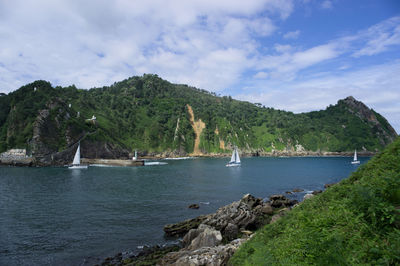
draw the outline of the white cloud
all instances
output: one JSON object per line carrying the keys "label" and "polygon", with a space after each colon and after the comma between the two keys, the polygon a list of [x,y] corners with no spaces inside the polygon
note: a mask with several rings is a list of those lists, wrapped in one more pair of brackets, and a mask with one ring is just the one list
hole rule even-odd
{"label": "white cloud", "polygon": [[[255,70],[267,73],[270,78],[278,80],[293,80],[297,77],[299,72],[322,63],[332,61],[332,59],[344,58],[348,56],[358,57],[374,55],[385,51],[392,47],[400,45],[400,17],[394,17],[372,26],[366,30],[363,30],[352,35],[344,36],[316,46],[306,49],[302,49],[289,45],[274,44],[274,49],[280,54],[276,55],[267,54],[258,56],[255,66]],[[348,70],[348,62],[346,62],[338,69],[343,70]]]}
{"label": "white cloud", "polygon": [[276,44],[275,43],[274,48],[277,52],[282,53],[290,52],[292,50],[292,46],[290,45],[286,45]]}
{"label": "white cloud", "polygon": [[295,53],[292,58],[291,63],[298,67],[299,68],[304,68],[320,62],[326,60],[336,57],[339,53],[334,45],[330,44],[325,44],[327,45],[322,45],[314,47],[304,51]]}
{"label": "white cloud", "polygon": [[262,72],[257,72],[254,76],[254,78],[259,79],[264,79],[268,77],[269,75],[268,73],[264,72],[260,71]]}
{"label": "white cloud", "polygon": [[347,72],[339,74],[328,74],[315,78],[310,78],[300,81],[293,81],[281,82],[271,81],[253,82],[251,93],[247,89],[245,94],[235,96],[240,99],[252,102],[261,102],[263,105],[285,110],[296,112],[296,113],[324,109],[329,105],[335,103],[338,99],[342,99],[350,95],[363,102],[388,119],[397,132],[400,132],[400,91],[398,87],[400,83],[400,61],[395,61],[394,63],[384,64],[368,67],[355,71]]}
{"label": "white cloud", "polygon": [[[291,13],[294,6],[292,0],[259,0],[239,1],[223,0],[219,1],[207,0],[182,1],[178,0],[156,0],[140,1],[118,0],[114,1],[100,0],[79,1],[75,0],[52,1],[48,0],[0,1],[0,61],[1,65],[0,90],[7,92],[36,79],[44,79],[52,81],[56,85],[68,85],[73,83],[82,88],[108,85],[119,79],[145,72],[156,73],[173,82],[186,82],[206,89],[221,90],[231,85],[249,65],[258,46],[256,38],[269,36],[277,29],[269,16],[276,15],[285,20]],[[227,63],[236,65],[219,67],[227,72],[223,74],[215,69],[215,60],[222,64]],[[225,50],[225,55],[234,57],[224,60],[215,56]]]}
{"label": "white cloud", "polygon": [[274,32],[276,28],[270,19],[266,17],[265,17],[258,19],[254,19],[248,22],[248,27],[259,36],[267,36]]}
{"label": "white cloud", "polygon": [[275,49],[282,54],[279,55],[260,57],[256,65],[256,69],[269,73],[272,78],[277,79],[291,80],[295,78],[298,72],[301,70],[325,61],[337,57],[341,52],[334,43],[316,46],[303,51],[295,51],[291,52],[293,49],[289,46],[284,46],[276,45]]}
{"label": "white cloud", "polygon": [[284,39],[296,39],[298,38],[300,34],[300,30],[295,30],[297,31],[288,32],[285,34],[283,36]]}
{"label": "white cloud", "polygon": [[[163,1],[159,0],[139,1],[118,0],[111,2],[106,0],[70,1],[31,0],[1,1],[0,32],[0,54],[1,70],[0,87],[2,91],[9,91],[35,79],[47,79],[58,85],[68,85],[72,83],[84,88],[111,84],[120,77],[126,77],[145,72],[156,73],[173,82],[186,82],[206,89],[221,90],[231,86],[233,81],[250,69],[254,71],[267,73],[270,79],[294,79],[299,71],[338,57],[354,48],[352,44],[367,39],[368,43],[353,53],[356,57],[379,53],[398,43],[398,27],[393,30],[394,25],[398,24],[398,18],[386,21],[354,36],[338,39],[325,44],[302,48],[287,45],[277,44],[273,47],[280,55],[266,54],[258,38],[270,37],[278,28],[269,15],[277,15],[285,20],[293,11],[293,1],[267,0],[231,1],[227,0],[216,1],[208,0],[185,1],[173,0]],[[241,62],[234,60],[228,63],[237,65],[229,67],[223,79],[215,73],[214,61],[211,56],[221,51],[236,51],[236,55],[240,54]],[[285,33],[284,38],[298,38],[301,30]],[[208,78],[202,79],[207,74]]]}
{"label": "white cloud", "polygon": [[[245,64],[246,60],[246,54],[242,50],[234,49],[228,49],[226,50],[218,50],[208,54],[207,56],[199,60],[198,68],[193,74],[195,80],[194,83],[195,86],[203,85],[208,88],[214,91],[222,88],[230,86],[238,81],[241,75],[243,68],[246,68],[248,66],[241,66],[241,64]],[[209,75],[213,72],[212,76]]]}
{"label": "white cloud", "polygon": [[326,9],[331,9],[333,8],[332,1],[326,0],[321,3],[321,8]]}
{"label": "white cloud", "polygon": [[400,45],[400,17],[394,17],[371,27],[367,30],[363,31],[358,34],[358,38],[362,40],[366,40],[366,45],[352,55],[355,57],[358,57],[367,55],[368,56],[374,55],[388,50],[391,46]]}
{"label": "white cloud", "polygon": [[280,15],[282,19],[286,19],[293,11],[294,5],[293,6],[293,1],[289,0],[268,0],[266,3],[266,8],[272,12],[279,12]]}

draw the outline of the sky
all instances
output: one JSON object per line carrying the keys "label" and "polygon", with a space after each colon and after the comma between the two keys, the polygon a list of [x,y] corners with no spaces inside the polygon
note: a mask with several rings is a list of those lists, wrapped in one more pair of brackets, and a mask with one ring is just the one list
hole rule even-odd
{"label": "sky", "polygon": [[79,88],[89,89],[94,87],[107,86],[132,76],[148,73],[155,74],[171,82],[185,84],[239,99],[297,113],[323,109],[350,95],[386,117],[395,129],[400,134],[400,1],[395,0],[182,0],[0,0],[0,92],[6,93],[16,90],[21,86],[39,79],[50,81],[53,86],[68,86],[74,84]]}

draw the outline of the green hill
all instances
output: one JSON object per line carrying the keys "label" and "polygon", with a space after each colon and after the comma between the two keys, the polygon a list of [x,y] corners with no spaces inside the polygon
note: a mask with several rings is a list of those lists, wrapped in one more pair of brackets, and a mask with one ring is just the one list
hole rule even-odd
{"label": "green hill", "polygon": [[241,247],[230,261],[231,265],[400,265],[400,137],[386,148],[384,152],[372,158],[367,164],[362,166],[348,178],[326,190],[325,192],[305,201],[275,223],[268,225],[257,232],[255,236]]}
{"label": "green hill", "polygon": [[[0,96],[0,152],[13,148],[25,148],[36,157],[48,156],[68,149],[82,139],[82,155],[89,158],[98,157],[108,158],[127,157],[130,152],[137,149],[141,155],[150,154],[178,155],[195,154],[226,153],[236,144],[242,152],[263,154],[275,152],[311,151],[318,152],[326,151],[337,152],[351,151],[355,149],[376,152],[392,142],[397,135],[385,118],[351,97],[341,100],[335,105],[329,106],[326,110],[300,114],[267,108],[247,102],[238,101],[226,96],[218,97],[213,93],[183,85],[169,83],[155,75],[145,75],[141,77],[133,77],[106,87],[87,90],[78,89],[74,86],[53,88],[47,81],[36,81],[8,94]],[[88,121],[94,115],[97,121]]]}

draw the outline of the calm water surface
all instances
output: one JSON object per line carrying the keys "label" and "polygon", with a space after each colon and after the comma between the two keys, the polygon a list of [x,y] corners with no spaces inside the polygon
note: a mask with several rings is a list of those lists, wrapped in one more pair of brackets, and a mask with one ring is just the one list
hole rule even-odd
{"label": "calm water surface", "polygon": [[[160,244],[166,243],[162,229],[165,224],[177,222],[203,214],[210,213],[222,206],[240,199],[246,192],[265,199],[272,194],[280,193],[300,187],[306,191],[322,189],[324,184],[338,181],[346,177],[359,166],[352,166],[348,157],[333,157],[329,158],[243,158],[241,168],[224,167],[228,159],[217,159],[203,158],[184,160],[168,160],[166,165],[157,165],[141,167],[90,167],[86,170],[70,170],[66,168],[24,168],[0,167],[0,265],[77,265],[99,263],[98,259],[113,255],[119,252],[135,250],[138,246]],[[200,203],[200,210],[191,210],[186,207],[193,203]],[[360,158],[362,165],[370,158]],[[305,193],[298,193],[294,197],[301,198]]]}

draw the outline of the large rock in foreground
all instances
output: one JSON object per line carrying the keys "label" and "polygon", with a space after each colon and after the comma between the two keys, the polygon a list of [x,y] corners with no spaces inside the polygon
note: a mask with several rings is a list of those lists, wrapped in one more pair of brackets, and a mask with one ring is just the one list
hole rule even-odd
{"label": "large rock in foreground", "polygon": [[194,250],[189,250],[183,249],[177,252],[173,252],[169,253],[162,258],[158,265],[173,265],[177,266],[198,265],[226,265],[229,260],[242,243],[246,242],[246,239],[237,239],[225,245],[221,245],[212,247],[204,247]]}
{"label": "large rock in foreground", "polygon": [[[218,209],[216,213],[208,215],[203,223],[207,225],[211,226],[222,232],[225,237],[229,231],[229,235],[232,230],[226,230],[228,225],[230,224],[238,227],[238,231],[250,229],[254,229],[260,226],[262,222],[262,218],[266,218],[264,214],[261,210],[266,203],[260,198],[256,198],[250,194],[246,194],[241,200],[225,206]],[[230,229],[232,226],[228,227]]]}
{"label": "large rock in foreground", "polygon": [[165,225],[164,230],[166,236],[183,236],[188,233],[191,229],[197,229],[201,223],[212,227],[221,232],[224,238],[231,240],[237,237],[234,232],[239,233],[244,230],[254,230],[269,222],[270,216],[274,213],[274,209],[290,207],[298,202],[289,199],[282,195],[274,195],[270,197],[270,202],[265,202],[260,198],[256,198],[249,194],[245,194],[241,200],[219,208],[215,213],[190,219],[180,223]]}
{"label": "large rock in foreground", "polygon": [[186,220],[175,224],[171,224],[165,225],[163,229],[167,237],[178,237],[183,236],[188,233],[191,229],[197,229],[202,222],[206,219],[206,216],[198,216],[198,217],[191,219]]}
{"label": "large rock in foreground", "polygon": [[220,231],[214,229],[214,228],[204,224],[202,224],[197,228],[199,229],[191,229],[185,236],[183,240],[183,244],[187,250],[195,250],[202,247],[212,247],[216,246],[220,244],[222,240],[222,236],[220,232]]}
{"label": "large rock in foreground", "polygon": [[220,208],[214,213],[201,216],[178,223],[164,226],[164,231],[167,236],[183,236],[188,233],[191,229],[197,229],[200,224],[209,225],[222,233],[222,236],[229,240],[236,238],[234,232],[238,232],[245,230],[254,230],[269,222],[269,217],[273,214],[273,210],[279,208],[284,208],[291,207],[298,202],[289,199],[282,195],[274,195],[270,197],[270,202],[264,202],[261,198],[256,198],[249,194],[245,194],[242,199]]}
{"label": "large rock in foreground", "polygon": [[[273,220],[275,221],[285,214],[287,210],[297,202],[289,199],[282,195],[274,195],[270,197],[270,201],[266,202],[249,194],[245,194],[241,200],[219,208],[215,213],[184,221],[185,222],[164,226],[165,235],[172,236],[185,235],[182,242],[183,248],[176,252],[171,252],[165,255],[160,262],[160,265],[225,265],[236,250],[248,237],[252,232],[247,230],[255,230]],[[221,245],[222,242],[227,242],[231,241],[227,244]]]}

